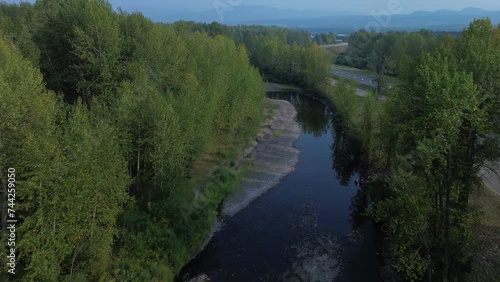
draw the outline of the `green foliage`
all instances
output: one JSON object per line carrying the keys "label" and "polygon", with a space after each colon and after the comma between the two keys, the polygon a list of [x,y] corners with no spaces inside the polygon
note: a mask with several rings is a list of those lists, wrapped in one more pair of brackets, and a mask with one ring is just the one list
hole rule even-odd
{"label": "green foliage", "polygon": [[79,96],[88,104],[93,96],[109,93],[115,86],[120,75],[119,61],[121,40],[119,32],[118,16],[113,11],[110,4],[104,0],[94,1],[68,0],[70,1],[43,2],[39,4],[44,17],[43,23],[37,33],[37,42],[41,52],[41,69],[45,77],[47,87],[54,91],[63,93],[66,101],[75,102]]}
{"label": "green foliage", "polygon": [[356,98],[353,90],[344,82],[339,82],[327,96],[332,101],[354,138],[359,135],[363,145],[364,161],[370,165],[368,174],[377,179],[372,185],[387,192],[383,195],[373,195],[375,201],[372,215],[381,225],[385,235],[385,261],[409,280],[416,281],[423,279],[453,280],[462,273],[470,261],[473,249],[474,236],[471,227],[478,214],[469,205],[470,195],[481,181],[478,177],[479,168],[486,162],[499,159],[498,135],[499,61],[500,48],[498,30],[487,20],[475,20],[458,38],[444,37],[437,39],[425,32],[406,34],[373,34],[362,32],[351,37],[352,45],[350,52],[358,52],[359,57],[372,58],[370,65],[384,69],[382,73],[392,70],[401,76],[402,84],[393,91],[386,91],[388,98],[381,104],[374,95],[362,98]]}
{"label": "green foliage", "polygon": [[383,33],[372,32],[361,30],[349,36],[349,48],[347,52],[344,56],[339,56],[337,63],[361,69],[373,70],[384,75],[399,75],[401,72],[401,68],[404,68],[409,60],[416,58],[424,52],[433,52],[439,46],[439,42],[444,40],[447,36],[424,30],[417,32],[396,32],[392,31]]}
{"label": "green foliage", "polygon": [[[452,53],[461,50],[444,45],[435,55],[424,54],[409,67],[412,71],[404,75],[405,83],[386,103],[387,126],[384,130],[382,138],[390,141],[393,148],[386,151],[389,165],[386,169],[390,175],[398,174],[399,169],[404,168],[406,174],[411,174],[419,178],[424,184],[425,193],[420,196],[427,206],[432,203],[431,212],[425,215],[429,237],[425,254],[421,248],[419,253],[422,258],[427,257],[427,269],[429,277],[440,275],[444,279],[452,279],[458,275],[459,269],[465,265],[470,257],[472,240],[470,226],[473,214],[468,206],[469,198],[476,184],[480,182],[478,178],[479,167],[487,158],[488,153],[493,153],[489,140],[495,120],[489,109],[489,105],[484,103],[484,95],[491,95],[498,92],[482,92],[480,84],[476,83],[474,78],[482,73],[471,69],[462,69],[463,64],[457,64],[457,57]],[[378,212],[385,215],[378,218],[388,227],[401,233],[418,211],[403,220],[396,220],[394,215],[387,215],[382,205],[377,207]],[[395,194],[387,199],[386,205],[397,205],[401,201],[409,205],[412,198],[403,200],[398,196],[395,185],[389,184]],[[406,271],[407,277],[414,280],[422,276],[422,269],[416,268],[410,272]],[[414,252],[420,248],[416,246],[412,250],[405,247],[406,252],[392,255],[396,258],[401,258]],[[455,44],[467,40],[467,44],[474,44],[474,40],[465,38],[469,32],[475,32],[472,26]],[[403,246],[396,240],[389,240],[391,249],[399,250]],[[464,70],[473,70],[471,75]],[[409,242],[418,242],[417,238]]]}
{"label": "green foliage", "polygon": [[403,273],[411,281],[417,281],[426,272],[429,267],[428,255],[430,255],[431,247],[430,232],[428,219],[431,213],[431,204],[427,199],[427,186],[415,176],[409,173],[399,170],[392,177],[390,182],[393,192],[391,198],[377,203],[376,210],[375,219],[379,221],[386,221],[387,223],[384,227],[384,232],[387,244],[390,244],[389,250],[392,261],[392,265],[399,271]]}
{"label": "green foliage", "polygon": [[[134,179],[130,190],[136,201],[132,208],[128,209],[120,221],[123,228],[120,236],[118,265],[114,266],[117,277],[170,279],[172,273],[177,273],[201,244],[210,230],[218,205],[236,184],[231,178],[215,182],[203,189],[190,177],[201,178],[190,173],[197,161],[208,155],[228,151],[237,152],[244,148],[248,140],[256,134],[262,118],[264,93],[260,76],[256,69],[250,66],[246,49],[223,36],[211,37],[203,33],[190,31],[176,24],[175,28],[151,23],[138,14],[131,15],[122,13],[119,20],[124,40],[122,51],[127,66],[124,73],[126,80],[119,89],[121,95],[116,106],[117,122],[124,140],[125,156],[129,165],[129,175]],[[157,269],[157,265],[168,265],[172,272]],[[147,269],[147,274],[137,272],[137,264]],[[141,256],[133,260],[128,258],[142,252]]]}
{"label": "green foliage", "polygon": [[[0,149],[0,185],[4,194],[6,190],[7,177],[6,173],[8,168],[16,168],[18,185],[22,185],[23,189],[18,189],[18,204],[25,202],[22,206],[30,210],[37,208],[39,202],[44,200],[36,197],[36,191],[41,189],[46,197],[50,188],[54,188],[56,179],[51,165],[51,160],[57,149],[57,144],[55,134],[55,123],[57,108],[57,101],[52,93],[48,93],[43,89],[42,78],[39,72],[35,71],[30,63],[24,59],[14,45],[0,37],[0,83],[2,90],[0,94]],[[45,277],[56,277],[59,265],[50,266],[52,256],[47,258],[45,268],[38,271],[44,272]],[[25,240],[39,241],[38,236],[33,238],[26,236]],[[41,183],[47,186],[47,192],[42,190]],[[2,213],[2,220],[7,216]],[[23,252],[19,256],[23,258]]]}
{"label": "green foliage", "polygon": [[379,148],[383,145],[380,141],[381,123],[382,104],[379,101],[379,96],[374,94],[370,94],[362,100],[360,119],[360,134],[363,141],[363,151],[366,163],[373,163],[377,162],[380,158],[381,154]]}
{"label": "green foliage", "polygon": [[335,44],[336,42],[336,36],[335,34],[330,32],[331,33],[325,34],[327,33],[322,33],[314,35],[314,37],[313,41],[315,42],[319,45],[328,45]]}
{"label": "green foliage", "polygon": [[336,57],[336,64],[344,65],[361,69],[374,71],[377,75],[376,79],[378,80],[377,91],[379,94],[386,95],[389,90],[387,76],[395,77],[412,70],[407,69],[410,62],[422,54],[428,52],[433,53],[437,48],[440,42],[448,38],[444,35],[438,35],[426,30],[411,33],[390,31],[385,33],[368,32],[364,30],[360,30],[349,37],[349,48],[346,54]]}
{"label": "green foliage", "polygon": [[[210,177],[207,170],[194,170],[204,159],[215,159],[212,166],[222,164],[237,156],[257,133],[263,117],[264,91],[259,71],[251,66],[246,48],[221,35],[226,28],[213,23],[211,36],[179,27],[153,23],[140,14],[115,13],[108,2],[79,0],[61,1],[46,0],[20,6],[0,4],[0,80],[1,84],[0,167],[3,173],[10,167],[15,167],[19,174],[20,219],[19,233],[20,279],[36,281],[75,281],[146,280],[171,281],[202,243],[210,230],[220,202],[237,186],[240,171],[220,167]],[[44,84],[64,97],[65,104],[45,89]],[[0,183],[4,189],[5,175],[0,174]],[[42,74],[35,70],[39,60]],[[228,153],[228,159],[219,157]]]}
{"label": "green foliage", "polygon": [[[188,33],[189,31],[202,32],[206,33],[212,37],[216,37],[219,35],[224,35],[234,40],[238,44],[244,45],[248,51],[252,65],[258,68],[260,72],[267,80],[271,80],[277,82],[297,85],[311,91],[319,93],[326,91],[326,77],[330,76],[330,69],[331,53],[319,48],[317,40],[311,43],[311,36],[308,32],[274,27],[252,26],[245,26],[229,27],[214,23],[209,25],[190,22],[179,22],[174,24],[174,28],[182,33]],[[335,39],[333,34],[324,35],[326,41],[335,43]],[[318,35],[318,38],[323,37],[323,35]]]}
{"label": "green foliage", "polygon": [[332,87],[326,95],[335,107],[338,114],[342,118],[343,122],[347,128],[353,128],[357,120],[356,116],[358,112],[357,109],[359,105],[358,101],[358,97],[356,95],[356,89],[354,85],[348,81],[340,79],[342,80],[337,81],[334,87]]}
{"label": "green foliage", "polygon": [[251,60],[254,65],[258,66],[259,70],[271,80],[284,83],[291,83],[319,93],[324,91],[326,87],[326,77],[330,76],[330,71],[328,53],[320,48],[315,43],[306,47],[302,47],[296,44],[289,45],[281,44],[274,38],[261,36],[263,37],[255,37],[248,45],[251,50],[255,50],[251,54]]}
{"label": "green foliage", "polygon": [[36,28],[38,16],[34,8],[30,5],[26,3],[21,3],[20,5],[8,4],[4,4],[0,6],[0,32],[6,39],[10,39],[15,44],[22,54],[24,58],[28,59],[33,65],[38,66],[40,56],[40,52],[33,39],[33,35]]}

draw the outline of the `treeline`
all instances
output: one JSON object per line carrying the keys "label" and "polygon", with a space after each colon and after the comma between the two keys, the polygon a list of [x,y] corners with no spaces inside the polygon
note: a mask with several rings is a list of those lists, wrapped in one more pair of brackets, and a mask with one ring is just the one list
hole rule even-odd
{"label": "treeline", "polygon": [[417,281],[458,281],[470,267],[474,245],[473,224],[478,218],[477,208],[469,204],[470,197],[482,184],[479,174],[481,167],[500,158],[500,147],[498,136],[500,132],[500,27],[494,27],[489,19],[476,20],[457,38],[450,37],[440,40],[438,44],[412,46],[427,46],[418,53],[405,53],[411,57],[403,64],[400,72],[401,84],[389,93],[386,101],[379,103],[376,94],[361,100],[356,97],[352,88],[343,83],[337,85],[336,90],[331,97],[353,133],[363,141],[364,160],[368,163],[367,179],[371,182],[364,188],[369,190],[374,204],[370,213],[381,226],[385,236],[384,260],[394,271],[390,276],[404,280]]}
{"label": "treeline", "polygon": [[410,61],[417,57],[423,52],[434,52],[440,43],[450,37],[446,34],[437,35],[431,31],[425,30],[418,32],[403,32],[391,31],[384,33],[372,32],[361,30],[351,35],[348,40],[349,46],[347,52],[336,57],[335,63],[361,69],[371,70],[376,73],[379,80],[384,84],[384,76],[399,76],[404,72]]}
{"label": "treeline", "polygon": [[295,43],[301,46],[307,46],[311,44],[311,33],[305,31],[281,28],[277,27],[255,26],[229,26],[223,25],[217,22],[214,22],[210,24],[193,22],[179,21],[174,24],[178,30],[197,32],[195,31],[206,32],[209,36],[214,37],[218,35],[224,35],[232,39],[239,44],[245,44],[251,37],[260,36],[275,38],[281,42],[291,45]]}
{"label": "treeline", "polygon": [[[249,52],[251,64],[258,68],[265,80],[281,83],[289,84],[293,84],[314,92],[320,93],[325,91],[326,83],[325,78],[331,75],[330,64],[332,54],[324,50],[319,47],[315,40],[311,40],[311,33],[304,31],[284,29],[275,27],[251,26],[235,26],[237,27],[224,26],[217,23],[205,24],[190,22],[179,22],[174,25],[177,31],[203,31],[213,37],[219,35],[225,35],[231,38],[237,43],[245,46]],[[319,39],[322,35],[317,35]]]}
{"label": "treeline", "polygon": [[323,33],[315,34],[313,40],[313,41],[319,45],[328,45],[335,44],[336,42],[336,36],[334,33],[330,32],[328,33]]}
{"label": "treeline", "polygon": [[[225,36],[210,36],[201,32],[184,32],[171,25],[155,24],[139,13],[114,12],[108,1],[66,0],[41,0],[34,4],[0,5],[0,183],[5,198],[8,168],[15,168],[17,185],[15,208],[18,225],[16,236],[17,263],[15,279],[31,281],[149,281],[171,281],[205,239],[210,229],[219,204],[235,185],[238,175],[229,162],[208,176],[210,169],[224,161],[234,159],[256,134],[262,120],[264,92],[260,73],[250,65],[247,50]],[[2,224],[6,219],[6,206],[2,206]],[[5,268],[7,259],[2,255],[0,262]],[[2,241],[8,236],[2,229]]]}
{"label": "treeline", "polygon": [[346,54],[341,55],[336,58],[336,63],[362,69],[377,71],[383,67],[387,75],[397,75],[401,70],[401,65],[406,64],[408,58],[414,58],[424,52],[432,52],[437,48],[441,39],[446,38],[446,35],[436,36],[432,31],[424,30],[417,32],[405,32],[391,31],[383,33],[361,30],[348,37],[349,48]]}

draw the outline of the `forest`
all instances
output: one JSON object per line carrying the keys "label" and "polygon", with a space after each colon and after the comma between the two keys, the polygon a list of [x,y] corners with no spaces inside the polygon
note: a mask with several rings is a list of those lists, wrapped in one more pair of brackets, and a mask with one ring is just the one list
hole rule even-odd
{"label": "forest", "polygon": [[[231,39],[238,44],[246,46],[249,53],[250,63],[254,66],[258,68],[264,80],[287,84],[293,84],[315,93],[320,94],[325,92],[327,81],[324,79],[330,76],[330,66],[329,62],[331,58],[330,54],[319,47],[317,39],[311,40],[311,34],[307,32],[303,31],[273,27],[255,26],[241,26],[231,27],[222,25],[218,23],[206,24],[191,22],[178,22],[174,24],[175,29],[195,32],[200,31],[206,32],[210,36],[224,35]],[[316,38],[332,36],[327,34],[316,34]]]}
{"label": "forest", "polygon": [[[171,24],[154,23],[139,13],[116,12],[106,0],[40,0],[33,4],[0,4],[0,185],[5,200],[8,168],[15,168],[17,185],[16,205],[18,262],[15,279],[24,281],[172,281],[207,238],[221,201],[236,188],[244,170],[235,166],[238,156],[255,138],[263,120],[266,105],[263,81],[292,84],[331,102],[342,119],[351,139],[362,144],[365,175],[372,180],[366,184],[372,203],[366,212],[376,221],[384,235],[384,261],[397,281],[455,281],[468,271],[474,250],[474,224],[482,215],[469,201],[480,186],[479,169],[500,157],[500,30],[487,19],[476,20],[459,35],[436,35],[431,32],[403,33],[396,32],[376,33],[361,31],[351,36],[349,52],[336,58],[318,46],[335,41],[331,33],[312,36],[307,32],[274,27],[236,26],[182,22]],[[381,89],[363,98],[356,96],[354,86],[345,81],[331,85],[331,61],[376,71],[382,80],[385,75],[397,76],[402,83],[393,89]],[[3,200],[2,227],[7,220]],[[1,256],[0,263],[7,265],[6,256]],[[8,235],[3,228],[2,241]]]}
{"label": "forest", "polygon": [[[201,245],[209,232],[219,204],[235,185],[240,174],[232,162],[255,136],[263,118],[264,91],[259,71],[250,65],[246,48],[223,36],[211,36],[201,32],[183,32],[172,26],[152,22],[139,13],[114,12],[109,2],[80,0],[58,1],[46,0],[30,4],[0,5],[0,179],[5,196],[8,168],[15,168],[18,189],[15,210],[18,221],[16,278],[25,281],[143,281],[147,280],[170,281]],[[1,263],[6,266],[6,256],[1,255]],[[2,223],[6,221],[6,213],[2,212]]]}
{"label": "forest", "polygon": [[[364,174],[370,181],[365,185],[373,205],[367,212],[379,224],[384,235],[384,260],[389,269],[391,279],[413,281],[469,281],[466,274],[472,270],[482,272],[481,277],[471,281],[497,281],[499,273],[490,266],[477,270],[472,269],[477,257],[478,245],[476,228],[484,215],[473,199],[482,191],[481,169],[490,167],[500,156],[499,136],[500,132],[500,27],[495,27],[488,18],[473,21],[459,36],[447,36],[436,39],[431,36],[426,41],[423,34],[404,34],[402,38],[413,38],[423,43],[411,45],[419,48],[418,53],[405,53],[406,59],[395,60],[389,48],[381,48],[387,52],[386,62],[398,62],[395,69],[401,82],[398,87],[360,99],[355,94],[354,88],[345,82],[338,84],[328,96],[342,116],[352,138],[362,143],[364,161],[366,166]],[[359,48],[362,44],[358,43],[348,52],[369,55],[368,58],[385,58],[376,55],[379,43],[383,39],[363,41],[359,36],[374,36],[387,39],[396,33],[390,33],[377,35],[360,32],[349,40],[360,40],[366,45],[374,43],[373,47]],[[488,265],[494,265],[499,262],[491,256]],[[496,215],[500,206],[497,200],[494,208]],[[497,227],[495,234],[491,239],[498,238],[499,231]],[[499,241],[487,243],[494,248]]]}

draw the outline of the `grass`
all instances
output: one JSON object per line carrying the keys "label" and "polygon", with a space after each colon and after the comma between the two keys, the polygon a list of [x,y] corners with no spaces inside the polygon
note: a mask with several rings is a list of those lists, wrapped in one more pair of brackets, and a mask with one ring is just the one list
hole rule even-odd
{"label": "grass", "polygon": [[498,196],[492,191],[489,188],[485,187],[472,197],[471,201],[473,205],[480,209],[482,214],[481,221],[474,229],[477,239],[474,252],[474,260],[472,264],[472,271],[467,276],[467,281],[476,282],[498,282],[500,278],[500,196]]}

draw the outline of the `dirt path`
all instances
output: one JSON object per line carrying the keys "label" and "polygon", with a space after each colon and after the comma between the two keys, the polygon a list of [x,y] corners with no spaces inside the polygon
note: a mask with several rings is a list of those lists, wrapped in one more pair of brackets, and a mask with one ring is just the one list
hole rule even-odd
{"label": "dirt path", "polygon": [[293,146],[301,132],[300,126],[295,120],[297,112],[292,104],[286,101],[278,100],[270,100],[271,104],[276,107],[276,114],[272,120],[264,127],[259,136],[257,143],[248,153],[245,159],[250,165],[249,169],[241,183],[239,188],[225,202],[221,214],[223,217],[232,216],[241,210],[264,193],[279,183],[282,178],[293,171],[299,159],[300,151]]}

